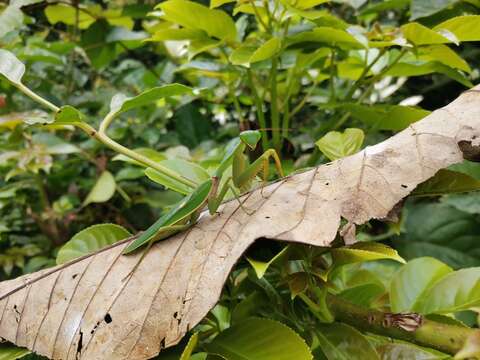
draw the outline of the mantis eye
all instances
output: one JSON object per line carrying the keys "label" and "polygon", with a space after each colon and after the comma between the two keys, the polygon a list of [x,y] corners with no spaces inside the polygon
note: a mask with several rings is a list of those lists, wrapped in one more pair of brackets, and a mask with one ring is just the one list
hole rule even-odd
{"label": "mantis eye", "polygon": [[244,131],[240,133],[240,137],[241,141],[247,145],[247,146],[253,150],[257,145],[257,144],[261,137],[261,133],[259,131],[253,130],[247,130],[249,131]]}

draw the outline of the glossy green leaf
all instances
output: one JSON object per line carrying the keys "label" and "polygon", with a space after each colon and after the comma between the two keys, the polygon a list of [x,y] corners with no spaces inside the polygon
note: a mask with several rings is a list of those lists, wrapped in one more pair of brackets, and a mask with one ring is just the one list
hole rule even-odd
{"label": "glossy green leaf", "polygon": [[128,231],[119,225],[111,224],[98,224],[89,227],[75,234],[59,251],[57,255],[57,264],[62,264],[74,259],[97,251],[120,240],[127,238],[132,235]]}
{"label": "glossy green leaf", "polygon": [[381,360],[375,349],[364,335],[354,328],[348,325],[341,323],[333,323],[331,324],[322,324],[316,326],[316,333],[322,352],[328,360],[349,360],[353,359],[358,360]]}
{"label": "glossy green leaf", "polygon": [[70,124],[71,124],[84,121],[84,116],[80,111],[73,107],[69,105],[66,105],[61,107],[55,115],[55,123]]}
{"label": "glossy green leaf", "polygon": [[407,106],[375,104],[376,105],[345,104],[340,106],[351,112],[351,116],[369,125],[375,129],[382,130],[393,130],[397,131],[405,129],[406,127],[430,114],[430,111],[424,110],[420,108]]}
{"label": "glossy green leaf", "polygon": [[22,358],[27,355],[31,353],[31,351],[30,350],[14,346],[15,345],[5,344],[0,344],[0,360],[16,360]]}
{"label": "glossy green leaf", "polygon": [[412,195],[419,196],[435,196],[453,193],[458,193],[474,191],[480,189],[480,181],[462,173],[444,169],[437,172],[432,178],[418,185],[416,189],[412,193]]}
{"label": "glossy green leaf", "polygon": [[25,72],[25,65],[12,53],[4,49],[0,49],[0,74],[6,78],[11,82],[15,84],[20,84],[23,76]]}
{"label": "glossy green leaf", "polygon": [[309,360],[313,359],[310,349],[302,338],[290,328],[276,321],[262,318],[250,318],[235,325],[220,333],[211,343],[206,346],[209,352],[220,355],[230,360]]}
{"label": "glossy green leaf", "polygon": [[361,129],[349,128],[342,133],[337,131],[331,131],[321,138],[315,143],[323,154],[330,160],[334,160],[354,154],[361,149],[364,139],[364,134]]}
{"label": "glossy green leaf", "polygon": [[420,18],[429,16],[438,12],[455,3],[458,0],[412,0],[410,5],[411,15],[411,19],[414,20]]}
{"label": "glossy green leaf", "polygon": [[202,30],[182,28],[179,29],[175,28],[170,28],[168,29],[162,29],[155,32],[152,37],[147,40],[152,41],[163,41],[170,40],[174,41],[191,40],[201,40],[206,38],[207,34]]}
{"label": "glossy green leaf", "polygon": [[210,0],[210,8],[216,8],[223,5],[227,3],[235,2],[237,0]]}
{"label": "glossy green leaf", "polygon": [[138,95],[130,98],[122,94],[116,94],[112,99],[110,105],[110,111],[109,116],[116,115],[140,107],[154,103],[164,98],[188,94],[192,94],[192,88],[179,84],[169,84],[162,86],[156,87],[145,91]]}
{"label": "glossy green leaf", "polygon": [[453,271],[450,267],[434,258],[428,257],[423,257],[410,261],[396,272],[392,279],[390,287],[390,302],[392,311],[398,313],[412,311],[418,305],[416,305],[425,294],[428,288],[447,274]]}
{"label": "glossy green leaf", "polygon": [[272,57],[280,50],[281,44],[280,40],[277,38],[272,38],[266,42],[259,47],[257,46],[245,44],[234,50],[230,56],[230,60],[233,64],[238,65],[248,65],[252,63],[259,62],[268,59]]}
{"label": "glossy green leaf", "polygon": [[284,248],[271,259],[267,262],[255,260],[248,257],[247,256],[247,260],[253,268],[258,278],[262,278],[268,269],[270,265],[274,263],[276,261],[282,258],[283,255],[287,253],[289,247],[288,246]]}
{"label": "glossy green leaf", "polygon": [[333,46],[338,46],[343,48],[350,49],[363,48],[364,46],[351,34],[344,30],[338,29],[331,27],[317,27],[312,30],[308,31],[301,32],[295,35],[291,36],[288,40],[288,44],[291,45],[304,42],[315,42],[324,43]]}
{"label": "glossy green leaf", "polygon": [[415,305],[413,310],[423,314],[438,313],[442,314],[471,309],[480,305],[480,267],[462,269],[448,274],[439,280],[428,289]]}
{"label": "glossy green leaf", "polygon": [[179,360],[190,360],[193,352],[196,347],[198,343],[198,334],[196,331],[190,338],[188,342],[181,355]]}
{"label": "glossy green leaf", "polygon": [[116,188],[116,183],[114,178],[112,174],[108,171],[103,171],[99,178],[97,180],[95,184],[83,202],[83,207],[91,203],[100,203],[108,201],[114,195]]}
{"label": "glossy green leaf", "polygon": [[480,41],[480,15],[463,15],[465,16],[460,16],[449,19],[441,23],[434,27],[434,31],[441,31],[446,30],[454,34],[459,41]]}
{"label": "glossy green leaf", "polygon": [[237,36],[237,31],[233,19],[226,13],[220,10],[212,9],[197,3],[185,0],[168,0],[156,6],[164,11],[164,18],[169,21],[180,25],[188,29],[204,30],[209,36],[222,40],[235,41]]}
{"label": "glossy green leaf", "polygon": [[416,45],[421,45],[442,44],[451,42],[451,41],[439,33],[435,31],[430,29],[425,26],[415,22],[401,26],[401,30],[405,38],[411,42]]}
{"label": "glossy green leaf", "polygon": [[[194,163],[179,159],[168,159],[160,162],[161,165],[175,171],[185,177],[197,184],[200,184],[209,179],[211,177],[206,170],[200,166]],[[166,187],[167,188],[185,195],[190,193],[193,189],[183,184],[177,182],[157,171],[152,168],[147,168],[145,171],[145,175],[150,179],[155,182]]]}
{"label": "glossy green leaf", "polygon": [[[144,147],[140,148],[133,149],[135,152],[140,154],[143,156],[148,158],[153,161],[158,162],[159,162],[166,159],[166,156],[162,153],[154,149],[148,148],[142,148]],[[133,164],[140,166],[145,166],[137,161],[126,156],[122,154],[118,154],[111,159],[114,161],[121,161]]]}
{"label": "glossy green leaf", "polygon": [[454,68],[470,73],[471,69],[467,62],[459,55],[448,46],[440,44],[436,44],[438,45],[423,46],[418,49],[418,60],[437,61],[448,66]]}
{"label": "glossy green leaf", "polygon": [[404,263],[404,259],[398,255],[397,251],[381,243],[373,242],[360,242],[351,246],[347,246],[333,249],[331,251],[334,266],[339,266],[352,263],[369,261],[383,259],[389,259]]}
{"label": "glossy green leaf", "polygon": [[404,62],[402,61],[393,66],[384,74],[392,76],[419,76],[434,73],[439,73],[443,74],[469,88],[474,86],[469,79],[463,74],[455,69],[454,69],[439,62],[431,62],[419,61],[417,60],[413,62]]}

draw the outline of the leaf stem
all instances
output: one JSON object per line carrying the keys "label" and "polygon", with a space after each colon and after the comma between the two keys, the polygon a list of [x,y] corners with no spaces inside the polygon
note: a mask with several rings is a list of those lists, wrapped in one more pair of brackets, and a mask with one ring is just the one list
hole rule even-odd
{"label": "leaf stem", "polygon": [[[129,149],[122,145],[116,142],[106,135],[104,131],[110,122],[112,121],[115,114],[113,113],[111,117],[107,116],[102,122],[103,126],[103,131],[98,131],[87,123],[81,122],[73,122],[71,125],[75,126],[81,129],[89,135],[113,150],[139,162],[144,165],[150,167],[179,182],[193,189],[197,187],[198,184],[176,172],[134,151]],[[45,106],[54,112],[58,112],[60,108],[38,95],[21,83],[14,83],[13,85],[15,86],[26,95],[35,101]]]}
{"label": "leaf stem", "polygon": [[247,78],[249,85],[251,91],[254,98],[256,109],[258,121],[260,126],[260,130],[262,135],[262,145],[263,151],[267,150],[269,146],[269,142],[266,131],[267,125],[266,126],[265,116],[263,110],[263,104],[259,96],[254,83],[253,78],[252,72],[249,67],[247,70]]}
{"label": "leaf stem", "polygon": [[279,117],[277,97],[277,74],[278,58],[275,56],[272,60],[271,66],[270,79],[270,104],[271,116],[272,138],[273,146],[278,152],[281,146],[280,141],[281,140],[280,131]]}

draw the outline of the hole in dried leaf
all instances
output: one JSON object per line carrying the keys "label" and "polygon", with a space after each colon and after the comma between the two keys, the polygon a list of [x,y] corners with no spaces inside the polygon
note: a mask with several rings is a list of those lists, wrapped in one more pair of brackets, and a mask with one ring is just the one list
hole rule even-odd
{"label": "hole in dried leaf", "polygon": [[78,275],[79,274],[74,274],[73,276],[72,274],[72,279],[75,279]]}
{"label": "hole in dried leaf", "polygon": [[408,186],[404,184],[401,184],[401,187],[404,188],[408,188]]}
{"label": "hole in dried leaf", "polygon": [[79,359],[79,357],[81,353],[83,346],[83,333],[80,329],[79,336],[79,340],[77,346],[76,358]]}
{"label": "hole in dried leaf", "polygon": [[108,324],[112,322],[113,320],[110,314],[108,313],[107,313],[104,318],[105,322]]}

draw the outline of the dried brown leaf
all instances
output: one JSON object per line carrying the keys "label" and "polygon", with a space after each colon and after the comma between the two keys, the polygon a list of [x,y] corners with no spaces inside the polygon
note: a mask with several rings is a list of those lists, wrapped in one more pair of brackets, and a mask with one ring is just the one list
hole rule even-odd
{"label": "dried brown leaf", "polygon": [[341,218],[347,219],[350,229],[373,218],[384,219],[393,207],[420,183],[434,175],[437,171],[464,159],[457,143],[480,138],[480,86],[474,91],[466,92],[445,108],[440,109],[393,137],[354,155],[284,179],[268,186],[263,197],[258,190],[244,196],[246,206],[255,212],[251,217],[240,209],[235,201],[224,204],[218,217],[203,216],[195,227],[155,245],[131,278],[122,281],[138,260],[138,256],[122,256],[124,242],[92,255],[59,267],[38,272],[0,283],[0,337],[53,359],[147,359],[157,354],[162,348],[174,345],[207,314],[219,298],[224,281],[240,256],[255,240],[262,237],[327,247],[337,235]]}

